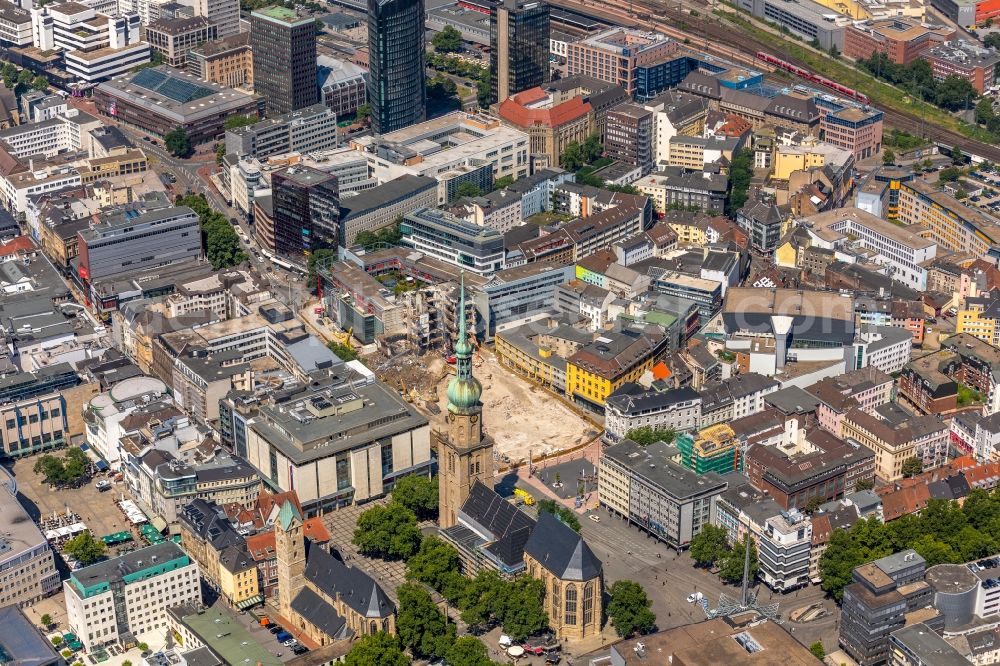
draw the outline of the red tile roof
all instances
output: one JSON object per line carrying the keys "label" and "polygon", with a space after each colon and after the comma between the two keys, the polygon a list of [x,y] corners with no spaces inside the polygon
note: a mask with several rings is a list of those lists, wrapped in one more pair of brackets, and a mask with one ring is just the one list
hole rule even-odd
{"label": "red tile roof", "polygon": [[[546,95],[540,88],[533,88],[523,92],[502,102],[499,106],[499,114],[502,118],[519,127],[541,126],[556,127],[576,120],[589,114],[593,108],[582,96],[577,96],[560,104],[546,108],[529,108],[525,105],[542,100]],[[539,92],[543,97],[538,97]]]}
{"label": "red tile roof", "polygon": [[883,518],[886,523],[904,515],[917,512],[925,508],[931,496],[927,484],[920,484],[901,489],[882,496]]}
{"label": "red tile roof", "polygon": [[21,252],[30,252],[36,250],[37,246],[30,237],[22,235],[14,238],[5,243],[0,242],[0,258],[14,255]]}

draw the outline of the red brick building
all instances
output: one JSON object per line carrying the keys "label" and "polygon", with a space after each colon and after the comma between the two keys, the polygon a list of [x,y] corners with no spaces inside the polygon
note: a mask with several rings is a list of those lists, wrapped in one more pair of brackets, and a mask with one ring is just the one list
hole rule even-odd
{"label": "red brick building", "polygon": [[884,52],[893,63],[904,65],[923,55],[928,49],[955,38],[955,30],[945,26],[932,27],[922,25],[919,20],[903,17],[895,17],[868,21],[849,26],[845,30],[843,52],[845,56],[857,60],[868,58],[876,52]]}
{"label": "red brick building", "polygon": [[998,63],[1000,58],[996,51],[971,44],[963,40],[954,40],[930,49],[925,54],[926,59],[930,62],[935,79],[943,80],[949,76],[954,75],[964,78],[981,94],[995,84]]}

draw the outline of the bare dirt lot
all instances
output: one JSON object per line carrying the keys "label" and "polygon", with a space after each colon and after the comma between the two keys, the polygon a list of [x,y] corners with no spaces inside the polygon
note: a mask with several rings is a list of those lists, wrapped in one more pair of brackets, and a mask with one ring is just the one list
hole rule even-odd
{"label": "bare dirt lot", "polygon": [[[527,462],[530,454],[534,459],[581,446],[598,434],[598,428],[577,414],[558,397],[543,389],[536,387],[499,366],[490,352],[482,351],[479,356],[483,363],[474,369],[474,373],[483,385],[484,423],[487,430],[496,442],[495,451],[502,460],[505,455],[512,463]],[[446,410],[446,386],[450,375],[441,381],[438,391],[440,409]]]}
{"label": "bare dirt lot", "polygon": [[[474,373],[483,385],[484,421],[487,430],[496,442],[495,450],[498,460],[512,463],[527,462],[530,456],[535,459],[579,447],[599,435],[599,428],[578,414],[557,395],[537,387],[498,365],[491,351],[480,348],[474,359]],[[405,353],[389,358],[381,353],[366,356],[364,360],[380,379],[399,391],[431,419],[432,428],[444,430],[445,426],[444,416],[447,406],[446,388],[454,370],[441,355],[432,353],[421,356],[411,353]]]}

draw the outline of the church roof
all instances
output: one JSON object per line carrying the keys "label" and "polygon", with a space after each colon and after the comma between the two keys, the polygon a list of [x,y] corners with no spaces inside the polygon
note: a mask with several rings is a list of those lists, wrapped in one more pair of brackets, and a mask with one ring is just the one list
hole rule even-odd
{"label": "church roof", "polygon": [[282,529],[287,531],[293,519],[296,519],[301,522],[302,518],[299,512],[292,502],[286,499],[283,504],[277,516],[277,523],[280,525]]}
{"label": "church roof", "polygon": [[524,547],[535,525],[536,521],[477,479],[470,490],[470,494],[461,508],[461,513],[495,538],[492,543],[486,549],[508,565],[516,565],[523,560]]}
{"label": "church roof", "polygon": [[332,606],[309,587],[303,587],[292,601],[291,606],[293,610],[328,636],[335,639],[348,637],[351,632],[346,626],[346,620],[340,616]]}
{"label": "church roof", "polygon": [[335,598],[338,593],[347,605],[365,618],[386,618],[394,612],[394,604],[378,584],[364,572],[354,567],[349,567],[331,554],[317,546],[311,546],[308,551],[305,577],[330,598]]}
{"label": "church roof", "polygon": [[562,580],[583,581],[591,580],[601,573],[602,563],[579,534],[559,520],[552,513],[540,513],[537,525],[524,547],[524,552],[528,554],[558,578]]}

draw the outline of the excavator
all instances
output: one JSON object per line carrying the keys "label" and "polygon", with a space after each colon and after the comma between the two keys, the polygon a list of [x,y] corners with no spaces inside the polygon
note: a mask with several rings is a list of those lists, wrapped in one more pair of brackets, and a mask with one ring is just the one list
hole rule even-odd
{"label": "excavator", "polygon": [[351,327],[345,331],[335,331],[330,333],[331,336],[336,343],[343,345],[349,346],[353,331],[353,327]]}

